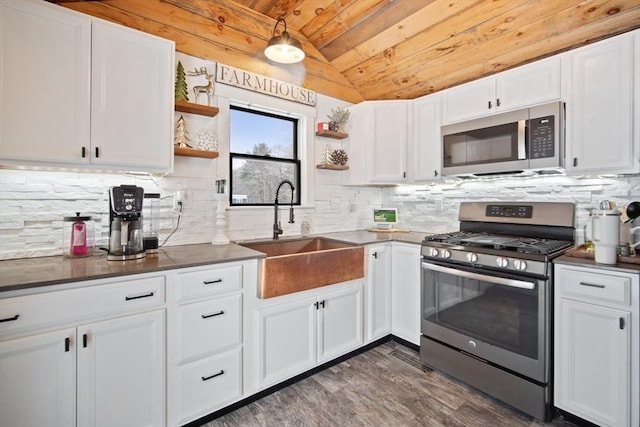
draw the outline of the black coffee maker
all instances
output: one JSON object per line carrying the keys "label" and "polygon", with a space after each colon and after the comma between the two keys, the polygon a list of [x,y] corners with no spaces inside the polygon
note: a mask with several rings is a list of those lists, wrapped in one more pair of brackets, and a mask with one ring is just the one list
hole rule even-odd
{"label": "black coffee maker", "polygon": [[133,260],[145,257],[145,253],[143,242],[142,208],[144,196],[144,189],[133,185],[122,185],[109,188],[110,222],[109,248],[106,260],[115,261]]}

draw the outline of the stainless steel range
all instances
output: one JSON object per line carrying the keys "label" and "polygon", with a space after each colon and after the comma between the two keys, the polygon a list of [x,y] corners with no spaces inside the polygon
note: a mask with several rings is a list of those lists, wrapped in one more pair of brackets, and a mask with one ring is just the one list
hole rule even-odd
{"label": "stainless steel range", "polygon": [[575,205],[570,203],[534,202],[462,202],[459,211],[460,231],[427,236],[422,243],[421,343],[420,354],[423,362],[497,398],[541,420],[549,420],[551,416],[551,314],[553,289],[552,260],[574,245],[575,225]]}

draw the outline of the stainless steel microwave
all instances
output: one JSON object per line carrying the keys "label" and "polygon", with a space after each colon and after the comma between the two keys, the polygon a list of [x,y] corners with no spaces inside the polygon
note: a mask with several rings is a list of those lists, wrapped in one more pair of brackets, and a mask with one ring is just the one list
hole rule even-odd
{"label": "stainless steel microwave", "polygon": [[563,167],[564,153],[564,102],[555,102],[525,109],[507,112],[487,117],[442,127],[442,174],[446,176],[456,175],[461,176],[479,176],[503,174],[521,174],[529,172],[546,173],[554,173]]}

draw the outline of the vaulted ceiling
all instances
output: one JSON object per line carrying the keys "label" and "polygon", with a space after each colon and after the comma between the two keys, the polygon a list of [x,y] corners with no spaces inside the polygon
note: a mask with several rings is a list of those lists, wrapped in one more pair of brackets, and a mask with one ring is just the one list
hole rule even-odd
{"label": "vaulted ceiling", "polygon": [[[640,0],[308,0],[50,0],[63,6],[176,41],[177,51],[295,83],[327,95],[352,102],[367,100],[411,99],[640,27]],[[275,65],[266,60],[263,50],[274,29],[277,17],[284,17],[290,34],[299,39],[307,56],[300,65]]]}

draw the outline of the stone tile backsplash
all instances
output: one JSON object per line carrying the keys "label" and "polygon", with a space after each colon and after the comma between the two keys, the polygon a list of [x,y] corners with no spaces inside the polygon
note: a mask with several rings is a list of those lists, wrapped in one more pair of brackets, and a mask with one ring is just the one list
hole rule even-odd
{"label": "stone tile backsplash", "polygon": [[[62,218],[80,212],[94,217],[95,240],[98,246],[106,246],[108,239],[108,188],[113,185],[132,184],[144,187],[145,191],[161,193],[161,244],[177,225],[178,213],[174,208],[173,197],[176,191],[188,189],[179,228],[166,243],[166,246],[210,242],[215,232],[214,180],[197,178],[157,177],[117,174],[7,169],[0,169],[0,259],[62,255]],[[348,231],[371,227],[371,209],[378,206],[399,208],[400,228],[431,233],[455,230],[458,226],[457,213],[460,202],[466,200],[502,200],[561,201],[576,202],[578,241],[582,239],[581,230],[588,214],[586,209],[597,205],[600,200],[611,199],[621,206],[640,198],[640,177],[579,179],[562,177],[504,178],[489,180],[451,181],[430,185],[409,185],[383,188],[351,187],[315,180],[313,206],[296,208],[296,224],[288,224],[286,211],[280,212],[285,236],[300,235],[300,223],[305,217],[309,219],[312,233]],[[274,210],[270,208],[226,209],[226,234],[232,241],[271,237]]]}

